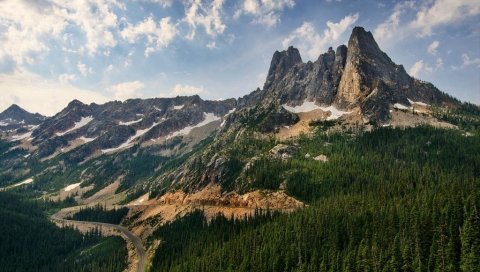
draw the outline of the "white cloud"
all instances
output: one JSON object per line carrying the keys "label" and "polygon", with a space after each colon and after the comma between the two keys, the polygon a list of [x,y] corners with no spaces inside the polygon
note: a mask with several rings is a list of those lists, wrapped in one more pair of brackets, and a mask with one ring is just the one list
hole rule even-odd
{"label": "white cloud", "polygon": [[419,31],[416,35],[420,36],[431,36],[435,27],[452,23],[464,20],[466,18],[480,14],[480,1],[476,0],[436,0],[430,5],[431,1],[428,1],[426,6],[422,7],[420,11],[416,15],[415,20],[410,23],[409,26]]}
{"label": "white cloud", "polygon": [[163,48],[167,47],[173,40],[177,33],[177,30],[175,25],[171,23],[171,18],[169,17],[162,18],[157,24],[151,16],[142,21],[135,25],[129,24],[121,31],[121,36],[125,39],[130,43],[135,43],[139,36],[146,36],[146,43],[145,56],[149,57],[149,54]]}
{"label": "white cloud", "polygon": [[[49,51],[51,42],[58,42],[64,52],[87,52],[91,54],[97,53],[98,49],[104,47],[112,47],[116,45],[114,33],[117,23],[117,17],[112,10],[113,7],[124,8],[124,5],[114,0],[74,0],[70,1],[58,0],[48,1],[0,1],[0,21],[3,29],[0,35],[0,59],[10,57],[18,64],[28,63],[32,64],[36,57]],[[85,40],[79,48],[72,48],[72,37],[69,26],[76,26],[75,30],[85,35]]]}
{"label": "white cloud", "polygon": [[114,67],[111,63],[110,65],[108,65],[105,71],[106,72],[108,73],[109,72],[113,71]]}
{"label": "white cloud", "polygon": [[330,21],[327,22],[327,28],[323,32],[323,36],[320,36],[311,22],[304,22],[302,26],[296,29],[285,39],[282,42],[283,47],[296,44],[303,52],[306,52],[309,57],[313,59],[317,58],[319,54],[325,51],[327,47],[338,42],[344,32],[360,18],[359,17],[358,13],[352,14],[345,17],[338,23],[334,23]]}
{"label": "white cloud", "polygon": [[468,54],[464,53],[463,55],[462,53],[462,59],[463,63],[462,64],[462,68],[464,68],[470,66],[475,66],[480,67],[480,58],[473,58],[472,60]]}
{"label": "white cloud", "polygon": [[207,48],[211,49],[215,49],[217,48],[216,43],[215,41],[211,41],[207,43],[206,46]]}
{"label": "white cloud", "polygon": [[204,94],[209,92],[206,92],[203,86],[198,87],[190,85],[186,85],[178,84],[176,85],[175,85],[172,91],[166,95],[167,97],[184,96],[189,96],[199,94]]}
{"label": "white cloud", "polygon": [[409,74],[414,77],[419,77],[420,74],[425,72],[426,73],[431,73],[433,70],[433,68],[427,63],[422,60],[420,60],[415,63],[412,66],[409,70]]}
{"label": "white cloud", "polygon": [[60,83],[64,84],[68,84],[69,83],[77,80],[78,79],[76,75],[75,74],[71,74],[65,73],[63,74],[61,74],[58,79],[59,79]]}
{"label": "white cloud", "polygon": [[145,0],[143,1],[150,2],[158,4],[164,8],[169,7],[171,7],[173,3],[173,0]]}
{"label": "white cloud", "polygon": [[428,45],[427,52],[432,55],[436,55],[437,54],[437,50],[440,44],[439,41],[435,41],[437,40],[433,41],[429,46]]}
{"label": "white cloud", "polygon": [[186,23],[187,23],[190,28],[190,31],[186,38],[191,40],[195,37],[197,28],[198,26],[202,26],[207,34],[208,35],[213,37],[223,33],[226,27],[222,20],[222,14],[223,0],[213,0],[208,4],[201,0],[188,0],[186,4],[185,17],[181,20]]}
{"label": "white cloud", "polygon": [[130,81],[128,82],[124,82],[113,85],[108,88],[109,91],[113,92],[114,98],[117,100],[123,101],[131,98],[135,98],[142,97],[142,93],[139,91],[145,87],[145,86],[142,82],[138,81]]}
{"label": "white cloud", "polygon": [[93,74],[93,69],[91,67],[87,67],[84,63],[78,62],[77,67],[82,76],[87,76],[89,74]]}
{"label": "white cloud", "polygon": [[78,99],[85,103],[92,103],[90,102],[103,103],[109,100],[105,97],[97,92],[76,87],[67,82],[63,82],[46,80],[38,75],[27,71],[24,69],[16,69],[12,74],[0,74],[0,88],[2,91],[2,99],[0,99],[0,108],[2,110],[15,103],[31,112],[38,112],[48,116],[53,115],[65,107],[68,103],[74,99]]}
{"label": "white cloud", "polygon": [[415,1],[407,1],[400,3],[396,4],[391,15],[382,23],[378,25],[374,31],[374,35],[376,40],[380,43],[384,43],[389,40],[402,38],[404,34],[402,30],[399,30],[400,22],[400,17],[408,10],[414,8]]}
{"label": "white cloud", "polygon": [[420,60],[415,63],[414,64],[409,70],[409,74],[414,77],[417,77],[421,70],[422,70],[424,65],[424,61],[422,60]]}
{"label": "white cloud", "polygon": [[443,68],[443,65],[444,63],[442,58],[438,57],[436,60],[436,67],[437,69],[442,68]]}
{"label": "white cloud", "polygon": [[293,8],[295,4],[295,0],[244,0],[242,6],[234,13],[234,18],[238,18],[243,14],[253,16],[252,22],[255,23],[264,25],[268,27],[272,27],[276,25],[280,22],[280,16],[282,11],[286,8]]}

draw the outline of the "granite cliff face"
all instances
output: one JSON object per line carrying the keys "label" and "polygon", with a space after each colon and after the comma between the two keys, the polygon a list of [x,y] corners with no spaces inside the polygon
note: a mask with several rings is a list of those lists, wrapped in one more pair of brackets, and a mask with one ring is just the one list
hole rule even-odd
{"label": "granite cliff face", "polygon": [[258,90],[243,99],[254,101],[246,104],[251,106],[257,101],[262,100],[267,103],[275,101],[292,106],[300,105],[307,100],[319,105],[328,106],[333,105],[340,109],[348,110],[359,107],[365,120],[371,120],[382,123],[389,119],[389,106],[399,103],[410,107],[412,101],[433,105],[452,105],[458,102],[439,91],[431,84],[420,81],[409,76],[402,65],[397,65],[381,50],[370,32],[365,31],[362,27],[354,27],[347,46],[341,45],[335,51],[331,48],[314,62],[303,63],[297,49],[290,47],[285,51],[274,53],[264,89]]}

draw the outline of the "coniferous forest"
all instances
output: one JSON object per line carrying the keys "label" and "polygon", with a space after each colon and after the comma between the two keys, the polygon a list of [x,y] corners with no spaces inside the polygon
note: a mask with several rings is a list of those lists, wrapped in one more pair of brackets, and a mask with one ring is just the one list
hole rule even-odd
{"label": "coniferous forest", "polygon": [[47,219],[46,209],[52,208],[53,203],[49,202],[27,200],[20,194],[0,192],[0,271],[108,271],[122,271],[126,265],[127,252],[126,245],[123,239],[119,237],[103,237],[98,229],[88,233],[84,234],[70,227],[59,228]]}
{"label": "coniferous forest", "polygon": [[82,208],[77,212],[67,219],[82,221],[100,222],[114,224],[119,224],[122,219],[128,212],[128,208],[124,207],[119,209],[115,208],[110,210],[108,210],[101,204],[94,205],[96,206]]}
{"label": "coniferous forest", "polygon": [[[309,206],[289,214],[280,214],[257,210],[256,215],[243,221],[218,217],[208,221],[201,211],[193,212],[186,217],[165,225],[156,231],[153,236],[162,242],[153,259],[151,271],[399,271],[480,271],[480,136],[467,136],[460,131],[436,129],[429,126],[405,129],[380,128],[358,135],[317,133],[313,136],[303,136],[291,143],[300,147],[300,153],[286,161],[264,159],[255,164],[247,174],[255,181],[251,187],[275,189],[285,180],[289,194],[303,200]],[[313,155],[324,154],[329,158],[328,162],[315,161],[305,154]],[[251,146],[262,145],[255,140],[250,139]]]}

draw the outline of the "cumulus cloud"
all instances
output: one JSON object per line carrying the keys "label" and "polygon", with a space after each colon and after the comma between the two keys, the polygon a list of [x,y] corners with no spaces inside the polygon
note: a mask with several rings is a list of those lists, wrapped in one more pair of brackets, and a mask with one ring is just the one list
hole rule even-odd
{"label": "cumulus cloud", "polygon": [[419,77],[422,72],[431,73],[433,70],[433,68],[427,63],[423,60],[420,60],[415,63],[412,66],[409,70],[409,74],[414,77]]}
{"label": "cumulus cloud", "polygon": [[[419,7],[415,4],[415,1],[407,1],[399,3],[394,7],[390,16],[383,22],[376,27],[374,34],[378,42],[387,46],[405,38],[411,36],[423,37],[432,35],[435,28],[451,24],[460,22],[466,19],[480,14],[480,2],[477,0],[434,0],[430,1],[423,1],[423,5]],[[401,23],[401,17],[409,10],[416,10],[415,19]]]}
{"label": "cumulus cloud", "polygon": [[336,23],[329,21],[327,23],[327,28],[323,31],[323,35],[318,34],[313,24],[309,22],[305,22],[298,28],[293,31],[287,38],[283,40],[282,44],[285,48],[291,45],[295,45],[299,47],[302,52],[306,52],[308,57],[313,59],[318,57],[320,53],[324,52],[327,48],[327,47],[337,43],[345,31],[358,20],[359,16],[357,12],[356,14],[352,14],[345,17],[343,19]]}
{"label": "cumulus cloud", "polygon": [[186,4],[185,16],[181,21],[185,23],[191,28],[189,32],[186,36],[186,38],[191,40],[195,37],[197,28],[199,26],[203,27],[207,35],[212,36],[216,36],[223,33],[226,28],[226,26],[222,20],[222,11],[224,0],[213,0],[207,3],[209,1],[195,0],[188,0]]}
{"label": "cumulus cloud", "polygon": [[61,84],[67,84],[71,82],[76,81],[78,79],[76,75],[75,74],[71,74],[65,73],[63,74],[61,74],[58,78]]}
{"label": "cumulus cloud", "polygon": [[424,61],[422,60],[420,60],[413,64],[413,65],[409,70],[409,74],[414,77],[417,77],[420,72],[423,68],[424,64]]}
{"label": "cumulus cloud", "polygon": [[137,80],[138,81],[132,81],[119,83],[111,86],[107,89],[113,93],[115,99],[118,100],[123,101],[131,98],[135,98],[142,97],[142,93],[140,92],[145,86],[143,83]]}
{"label": "cumulus cloud", "polygon": [[171,18],[169,17],[162,18],[158,23],[154,21],[153,17],[150,16],[143,21],[135,25],[129,24],[121,31],[121,36],[125,39],[130,43],[135,43],[140,36],[146,36],[146,43],[145,56],[149,57],[149,54],[163,48],[167,47],[173,40],[177,33],[176,26],[171,22]]}
{"label": "cumulus cloud", "polygon": [[176,84],[173,89],[169,94],[169,96],[188,96],[205,93],[204,87],[202,86],[198,87],[190,85],[188,85]]}
{"label": "cumulus cloud", "polygon": [[[0,111],[15,103],[31,112],[37,112],[49,116],[56,114],[75,98],[87,104],[92,102],[101,103],[108,101],[108,98],[95,91],[79,88],[70,84],[68,80],[64,82],[60,82],[56,80],[47,80],[39,76],[24,69],[16,69],[12,74],[0,74],[0,88],[2,91],[2,99],[0,99]],[[71,78],[71,75],[67,75],[64,79]]]}
{"label": "cumulus cloud", "polygon": [[427,52],[432,55],[436,55],[438,53],[437,50],[440,44],[439,41],[433,41],[427,48]]}
{"label": "cumulus cloud", "polygon": [[143,1],[150,2],[158,4],[164,8],[169,7],[171,7],[173,3],[173,0],[145,0]]}
{"label": "cumulus cloud", "polygon": [[84,63],[78,62],[77,67],[82,76],[87,76],[89,74],[93,74],[93,69],[91,67],[87,67]]}
{"label": "cumulus cloud", "polygon": [[[123,4],[114,0],[74,0],[70,1],[52,0],[50,1],[0,1],[0,17],[2,25],[5,29],[0,35],[0,59],[10,57],[18,64],[28,63],[33,64],[37,56],[50,51],[49,42],[59,42],[64,52],[87,52],[95,55],[101,47],[112,47],[117,44],[114,34],[117,23],[117,15],[111,10],[115,7],[124,8]],[[78,48],[72,48],[72,35],[64,35],[70,30],[69,26],[73,27],[83,35],[85,40]]]}
{"label": "cumulus cloud", "polygon": [[295,0],[279,0],[275,1],[269,0],[244,0],[242,6],[235,12],[234,17],[237,18],[242,15],[246,15],[253,16],[252,22],[255,23],[264,25],[268,27],[272,27],[278,24],[280,21],[281,12],[287,8],[293,8],[295,4]]}
{"label": "cumulus cloud", "polygon": [[452,23],[464,20],[466,18],[480,14],[480,1],[476,0],[436,0],[430,5],[430,1],[423,7],[418,12],[415,19],[408,25],[418,31],[417,36],[431,36],[435,27]]}

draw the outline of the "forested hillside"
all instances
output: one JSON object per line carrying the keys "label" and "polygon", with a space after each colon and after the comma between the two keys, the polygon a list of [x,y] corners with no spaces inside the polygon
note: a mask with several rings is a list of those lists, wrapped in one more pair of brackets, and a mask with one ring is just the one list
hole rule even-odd
{"label": "forested hillside", "polygon": [[19,194],[0,192],[0,271],[7,271],[122,271],[126,264],[127,251],[125,242],[119,237],[103,238],[97,230],[83,235],[73,228],[58,228],[46,218],[45,208],[51,208],[52,203],[27,201]]}
{"label": "forested hillside", "polygon": [[[200,211],[160,228],[153,236],[162,240],[153,260],[151,271],[480,271],[480,136],[464,136],[461,131],[435,129],[428,126],[406,129],[379,128],[359,135],[317,133],[313,136],[304,136],[290,143],[299,147],[299,153],[289,160],[275,160],[264,157],[246,173],[255,181],[251,187],[276,189],[285,181],[287,193],[306,201],[310,206],[291,214],[275,215],[268,213],[245,222],[218,218],[208,223]],[[320,154],[326,155],[328,162],[311,159]]]}
{"label": "forested hillside", "polygon": [[96,206],[82,208],[76,213],[69,218],[68,219],[83,221],[100,222],[114,224],[119,224],[124,216],[128,213],[128,208],[124,207],[119,209],[115,208],[108,210],[100,204],[94,205]]}

